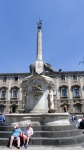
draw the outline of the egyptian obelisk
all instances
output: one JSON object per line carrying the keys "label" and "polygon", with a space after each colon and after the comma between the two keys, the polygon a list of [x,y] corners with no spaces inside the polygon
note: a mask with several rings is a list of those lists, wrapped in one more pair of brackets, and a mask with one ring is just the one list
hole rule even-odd
{"label": "egyptian obelisk", "polygon": [[37,33],[37,50],[36,57],[35,68],[35,72],[39,74],[42,74],[43,72],[43,66],[42,53],[42,34],[41,30],[42,26],[42,20],[38,20],[40,21],[37,23],[38,32]]}

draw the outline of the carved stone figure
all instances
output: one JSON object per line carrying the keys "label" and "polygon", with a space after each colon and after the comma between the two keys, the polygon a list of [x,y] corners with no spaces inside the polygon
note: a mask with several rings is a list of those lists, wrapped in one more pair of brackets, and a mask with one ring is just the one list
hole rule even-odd
{"label": "carved stone figure", "polygon": [[51,90],[49,90],[48,97],[48,104],[49,110],[53,109],[53,91]]}
{"label": "carved stone figure", "polygon": [[35,91],[42,91],[42,89],[39,85],[35,84],[36,85],[32,85],[32,90]]}

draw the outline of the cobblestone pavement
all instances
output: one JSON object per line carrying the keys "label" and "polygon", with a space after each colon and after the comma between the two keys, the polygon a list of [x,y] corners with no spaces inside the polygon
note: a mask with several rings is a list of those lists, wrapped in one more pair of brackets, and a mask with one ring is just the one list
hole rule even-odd
{"label": "cobblestone pavement", "polygon": [[[59,146],[61,147],[55,146],[30,146],[26,149],[31,150],[84,150],[84,142],[83,144],[72,146],[74,145],[68,146]],[[8,150],[9,148],[5,146],[0,146],[0,150],[5,149],[3,150]],[[12,149],[13,150],[17,150],[17,148],[13,146]],[[22,148],[21,146],[20,150],[24,150],[26,148]]]}

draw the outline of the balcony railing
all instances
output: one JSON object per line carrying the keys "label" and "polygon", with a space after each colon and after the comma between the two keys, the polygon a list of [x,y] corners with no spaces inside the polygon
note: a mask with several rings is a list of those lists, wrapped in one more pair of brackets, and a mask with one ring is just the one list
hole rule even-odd
{"label": "balcony railing", "polygon": [[80,95],[73,95],[73,98],[80,98]]}
{"label": "balcony railing", "polygon": [[69,97],[67,96],[62,96],[59,98],[63,99],[67,99]]}

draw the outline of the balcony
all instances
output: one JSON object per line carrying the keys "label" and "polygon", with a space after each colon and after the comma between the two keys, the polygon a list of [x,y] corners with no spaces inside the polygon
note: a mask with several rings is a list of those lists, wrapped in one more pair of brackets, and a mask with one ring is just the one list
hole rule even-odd
{"label": "balcony", "polygon": [[6,106],[7,102],[8,101],[3,100],[0,100],[0,105],[2,105]]}
{"label": "balcony", "polygon": [[17,100],[19,98],[17,97],[11,97],[11,100]]}
{"label": "balcony", "polygon": [[1,99],[2,101],[8,98],[4,96],[5,97],[0,97],[0,101]]}
{"label": "balcony", "polygon": [[63,96],[64,95],[60,96],[60,99],[67,99],[69,97],[67,95]]}
{"label": "balcony", "polygon": [[75,95],[74,94],[73,99],[80,99],[80,95]]}
{"label": "balcony", "polygon": [[61,103],[68,103],[68,100],[61,100]]}
{"label": "balcony", "polygon": [[80,103],[83,101],[80,99],[74,99],[73,102],[75,103],[79,102],[77,103]]}

